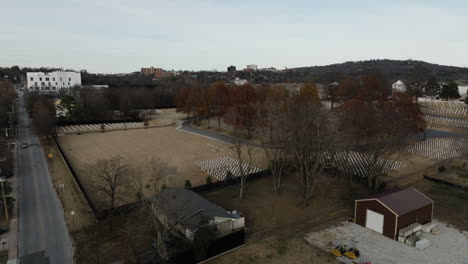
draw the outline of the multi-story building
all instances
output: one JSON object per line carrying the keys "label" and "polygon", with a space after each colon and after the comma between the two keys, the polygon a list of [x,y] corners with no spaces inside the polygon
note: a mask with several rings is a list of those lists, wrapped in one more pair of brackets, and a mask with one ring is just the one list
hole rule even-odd
{"label": "multi-story building", "polygon": [[161,68],[157,68],[152,67],[148,68],[141,68],[141,74],[144,75],[153,75],[153,76],[157,73],[162,73],[163,71],[163,69]]}
{"label": "multi-story building", "polygon": [[170,77],[178,75],[177,74],[177,72],[171,71],[167,71],[161,68],[157,68],[151,67],[149,68],[141,68],[141,74],[144,75],[151,75],[155,77],[156,78]]}
{"label": "multi-story building", "polygon": [[255,71],[258,69],[257,65],[251,64],[249,65],[247,65],[246,69],[250,70]]}
{"label": "multi-story building", "polygon": [[69,89],[76,86],[81,86],[81,74],[76,72],[57,71],[48,73],[40,72],[29,72],[26,74],[27,78],[27,87],[29,91],[46,92],[56,92],[65,89]]}

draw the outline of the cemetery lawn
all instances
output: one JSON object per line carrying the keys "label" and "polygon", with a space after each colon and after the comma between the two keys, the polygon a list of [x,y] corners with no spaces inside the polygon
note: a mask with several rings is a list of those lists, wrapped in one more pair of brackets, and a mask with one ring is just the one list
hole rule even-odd
{"label": "cemetery lawn", "polygon": [[[229,145],[203,137],[177,130],[173,127],[159,127],[161,128],[138,129],[132,130],[89,133],[78,135],[68,135],[58,137],[58,141],[73,168],[87,190],[98,209],[103,209],[105,199],[89,189],[93,182],[86,170],[87,165],[95,162],[100,159],[107,159],[119,155],[128,161],[130,165],[142,167],[150,161],[152,157],[159,158],[177,170],[176,174],[168,182],[167,186],[184,187],[185,181],[189,179],[193,187],[206,184],[208,174],[202,171],[194,162],[226,156],[237,157]],[[265,168],[264,154],[262,149],[255,149],[253,165],[260,168]],[[147,198],[155,194],[150,179],[144,178],[144,193]],[[125,203],[130,203],[137,200],[136,193],[128,193]],[[216,146],[216,149],[211,146]]]}

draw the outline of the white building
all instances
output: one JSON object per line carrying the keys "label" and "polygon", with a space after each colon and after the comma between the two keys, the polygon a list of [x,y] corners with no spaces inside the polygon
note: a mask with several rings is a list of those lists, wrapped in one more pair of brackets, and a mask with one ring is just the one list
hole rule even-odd
{"label": "white building", "polygon": [[244,79],[240,79],[239,77],[236,77],[234,81],[234,84],[238,86],[240,86],[244,85],[248,83],[248,81]]}
{"label": "white building", "polygon": [[255,71],[258,69],[257,65],[251,64],[249,65],[247,65],[247,69]]}
{"label": "white building", "polygon": [[57,71],[48,73],[40,72],[27,72],[27,87],[29,91],[46,92],[56,92],[65,89],[69,89],[75,86],[81,86],[81,74],[74,72]]}
{"label": "white building", "polygon": [[393,92],[406,92],[406,85],[400,80],[396,81],[398,82],[393,83],[392,88]]}

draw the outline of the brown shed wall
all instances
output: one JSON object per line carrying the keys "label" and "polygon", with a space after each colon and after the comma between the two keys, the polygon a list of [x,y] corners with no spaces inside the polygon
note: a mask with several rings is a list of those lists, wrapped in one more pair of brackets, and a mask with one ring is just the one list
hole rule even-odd
{"label": "brown shed wall", "polygon": [[366,221],[366,210],[368,209],[381,214],[384,215],[384,219],[383,234],[384,235],[392,239],[395,239],[395,214],[379,202],[375,200],[370,200],[366,201],[356,201],[356,216],[355,223],[365,227]]}
{"label": "brown shed wall", "polygon": [[432,204],[426,206],[408,213],[403,215],[399,216],[398,221],[398,230],[409,225],[414,223],[417,222],[421,224],[425,224],[432,221]]}

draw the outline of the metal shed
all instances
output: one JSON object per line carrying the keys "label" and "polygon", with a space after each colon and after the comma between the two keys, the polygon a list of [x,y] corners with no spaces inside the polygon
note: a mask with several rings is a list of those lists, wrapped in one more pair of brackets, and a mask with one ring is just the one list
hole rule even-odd
{"label": "metal shed", "polygon": [[355,200],[355,214],[354,218],[355,223],[368,228],[395,240],[400,229],[414,223],[425,224],[432,221],[433,215],[433,209],[434,201],[414,188],[408,188],[406,189],[384,193],[364,199]]}

